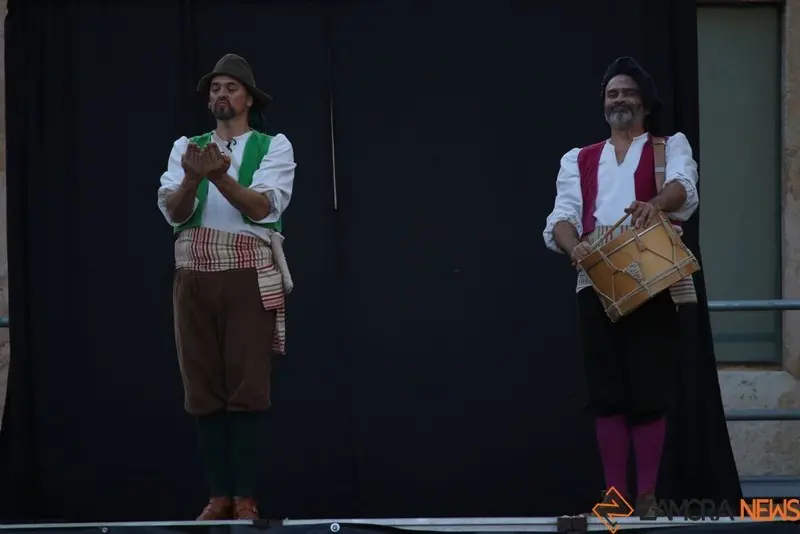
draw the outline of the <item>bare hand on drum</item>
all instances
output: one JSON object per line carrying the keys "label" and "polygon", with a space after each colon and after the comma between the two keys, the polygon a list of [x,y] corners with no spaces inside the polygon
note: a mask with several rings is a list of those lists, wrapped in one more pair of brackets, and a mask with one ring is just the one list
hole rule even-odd
{"label": "bare hand on drum", "polygon": [[570,259],[572,260],[573,266],[577,266],[578,262],[592,252],[591,246],[588,242],[581,241],[573,248],[570,254]]}
{"label": "bare hand on drum", "polygon": [[649,227],[655,220],[658,214],[658,210],[652,204],[648,202],[635,201],[625,210],[631,217],[633,226],[638,229]]}

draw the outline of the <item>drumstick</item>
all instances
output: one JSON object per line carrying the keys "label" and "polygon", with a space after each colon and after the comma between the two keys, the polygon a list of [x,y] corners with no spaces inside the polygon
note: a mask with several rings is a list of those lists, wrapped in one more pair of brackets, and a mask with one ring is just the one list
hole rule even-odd
{"label": "drumstick", "polygon": [[600,244],[620,226],[631,214],[626,214],[621,218],[608,230],[599,238],[591,244],[591,248],[594,249]]}

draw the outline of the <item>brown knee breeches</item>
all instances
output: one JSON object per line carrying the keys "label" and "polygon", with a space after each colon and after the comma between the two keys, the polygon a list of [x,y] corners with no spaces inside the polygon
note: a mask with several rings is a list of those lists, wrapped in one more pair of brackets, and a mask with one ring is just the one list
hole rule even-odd
{"label": "brown knee breeches", "polygon": [[204,415],[224,409],[232,411],[256,411],[269,409],[273,334],[277,312],[264,310],[262,303],[255,269],[238,269],[219,272],[200,272],[180,269],[175,272],[173,295],[176,343],[185,394],[185,410],[193,415]]}

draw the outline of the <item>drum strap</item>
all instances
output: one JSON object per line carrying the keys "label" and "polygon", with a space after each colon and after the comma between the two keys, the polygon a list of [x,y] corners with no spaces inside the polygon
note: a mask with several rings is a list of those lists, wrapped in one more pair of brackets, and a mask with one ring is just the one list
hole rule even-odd
{"label": "drum strap", "polygon": [[660,193],[664,186],[665,182],[666,163],[665,146],[665,139],[662,137],[651,137],[651,143],[653,147],[654,154],[655,176],[657,194]]}
{"label": "drum strap", "polygon": [[[657,193],[660,193],[664,186],[665,182],[666,163],[665,146],[665,139],[658,137],[651,137],[651,141],[654,153],[655,177]],[[678,245],[680,237],[674,232],[670,234],[673,245]]]}

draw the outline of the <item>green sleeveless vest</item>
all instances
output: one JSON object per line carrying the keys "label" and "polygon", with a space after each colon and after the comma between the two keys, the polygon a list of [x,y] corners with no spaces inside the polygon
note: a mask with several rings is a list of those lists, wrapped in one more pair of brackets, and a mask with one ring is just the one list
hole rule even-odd
{"label": "green sleeveless vest", "polygon": [[[238,175],[238,183],[243,187],[249,187],[252,183],[254,173],[258,169],[263,158],[269,151],[272,136],[252,130],[245,147]],[[208,194],[209,182],[204,176],[198,188],[196,196],[198,203],[197,208],[189,220],[175,228],[175,233],[191,228],[198,227],[202,224],[203,213]],[[274,223],[257,223],[242,215],[245,222],[252,225],[273,229],[278,232],[282,231],[282,219]],[[189,142],[194,143],[202,149],[211,142],[213,131],[205,134],[191,138]]]}

